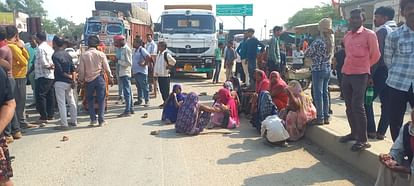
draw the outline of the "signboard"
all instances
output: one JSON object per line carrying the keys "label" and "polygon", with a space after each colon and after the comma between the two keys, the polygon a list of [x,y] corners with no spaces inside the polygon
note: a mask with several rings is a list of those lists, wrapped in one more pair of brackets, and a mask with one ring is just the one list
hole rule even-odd
{"label": "signboard", "polygon": [[12,12],[0,12],[0,25],[15,25],[14,13]]}
{"label": "signboard", "polygon": [[217,4],[216,7],[216,16],[253,16],[253,4]]}

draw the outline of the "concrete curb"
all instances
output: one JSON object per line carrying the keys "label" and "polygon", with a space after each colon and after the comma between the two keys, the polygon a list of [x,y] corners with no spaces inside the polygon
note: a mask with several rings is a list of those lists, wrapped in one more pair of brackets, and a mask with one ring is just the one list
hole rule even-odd
{"label": "concrete curb", "polygon": [[[339,143],[339,137],[347,134],[340,134],[334,130],[331,129],[332,125],[326,125],[322,126],[308,126],[306,133],[306,137],[324,149],[324,150],[329,152],[348,163],[355,168],[368,175],[374,179],[376,179],[379,167],[378,155],[381,153],[385,153],[389,152],[389,147],[393,144],[389,141],[369,141],[372,147],[361,152],[352,152],[350,149],[353,143],[354,142],[350,142],[345,144]],[[345,123],[338,119],[334,118],[331,123]]]}

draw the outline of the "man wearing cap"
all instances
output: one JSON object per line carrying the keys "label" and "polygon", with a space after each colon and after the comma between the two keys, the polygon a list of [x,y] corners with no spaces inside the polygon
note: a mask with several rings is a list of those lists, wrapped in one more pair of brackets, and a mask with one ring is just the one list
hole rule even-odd
{"label": "man wearing cap", "polygon": [[[106,90],[105,73],[109,78],[109,84],[113,85],[113,77],[105,54],[97,49],[100,41],[97,36],[90,36],[88,39],[88,45],[89,49],[84,53],[80,57],[80,61],[78,66],[79,78],[80,83],[86,83],[86,93],[88,104],[88,109],[90,116],[91,121],[89,126],[95,126],[98,122],[100,127],[101,127],[107,124],[104,118],[105,103],[106,95]],[[94,106],[95,100],[95,93],[98,104],[98,121],[97,119]]]}
{"label": "man wearing cap", "polygon": [[370,147],[371,146],[367,141],[367,119],[364,107],[364,102],[365,94],[370,76],[370,70],[371,66],[377,63],[380,58],[380,54],[378,42],[375,32],[364,27],[362,23],[366,20],[365,15],[365,11],[359,8],[351,11],[349,22],[351,29],[344,37],[344,41],[346,56],[344,65],[342,69],[343,75],[342,86],[346,107],[346,112],[349,124],[351,129],[351,133],[345,136],[341,137],[340,142],[344,143],[355,140],[356,142],[351,149],[353,151],[360,151]]}
{"label": "man wearing cap", "polygon": [[118,35],[114,37],[115,47],[117,47],[119,53],[118,62],[117,62],[119,66],[118,71],[120,82],[117,83],[122,86],[122,90],[125,101],[126,107],[123,113],[118,116],[121,117],[127,117],[132,116],[130,115],[134,113],[133,106],[133,101],[131,87],[131,82],[130,80],[131,76],[132,56],[132,52],[130,48],[126,45],[125,37],[121,35]]}

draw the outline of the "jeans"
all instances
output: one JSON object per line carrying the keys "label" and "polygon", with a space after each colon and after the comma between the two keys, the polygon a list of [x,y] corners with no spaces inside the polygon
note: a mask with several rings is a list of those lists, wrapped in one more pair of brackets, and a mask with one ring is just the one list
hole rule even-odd
{"label": "jeans", "polygon": [[235,64],[231,65],[228,63],[226,64],[225,62],[225,67],[226,67],[225,71],[226,77],[226,81],[229,81],[231,78],[233,74],[233,65]]}
{"label": "jeans", "polygon": [[70,116],[71,120],[69,121],[74,124],[77,124],[77,105],[74,97],[73,90],[70,83],[63,82],[59,81],[57,81],[54,86],[55,88],[56,99],[57,101],[60,115],[61,123],[62,126],[68,126],[67,117],[67,113],[66,102],[67,102],[69,106]]}
{"label": "jeans", "polygon": [[213,79],[213,83],[217,83],[218,82],[221,69],[221,60],[219,61],[220,60],[216,60],[215,63],[215,71]]}
{"label": "jeans", "polygon": [[[7,126],[4,131],[5,135],[7,136],[11,136],[11,135],[21,131],[20,125],[17,119],[16,113],[14,113],[14,114],[11,121]],[[10,83],[11,87],[12,90],[11,91],[13,96],[15,89],[15,80],[13,78],[9,78]]]}
{"label": "jeans", "polygon": [[168,99],[170,91],[170,77],[158,77],[158,81],[159,87],[162,97],[162,98],[164,102]]}
{"label": "jeans", "polygon": [[329,118],[329,95],[328,91],[329,87],[328,87],[330,76],[330,69],[324,69],[326,70],[316,71],[312,71],[312,80],[313,96],[315,105],[317,112],[317,120],[321,121],[330,119]]}
{"label": "jeans", "polygon": [[124,113],[126,113],[127,114],[132,112],[133,110],[133,101],[131,85],[130,77],[126,76],[122,76],[124,77],[120,77],[120,84],[122,84],[123,90],[123,96],[125,100],[125,103],[126,107]]}
{"label": "jeans", "polygon": [[342,67],[337,67],[336,70],[338,85],[340,89],[340,97],[343,97],[342,88],[342,82],[343,76],[342,71]]}
{"label": "jeans", "polygon": [[124,98],[123,88],[123,84],[120,82],[122,81],[120,77],[119,76],[119,70],[120,66],[118,63],[116,66],[116,74],[118,86],[118,94],[119,98]]}
{"label": "jeans", "polygon": [[37,99],[36,103],[37,109],[40,114],[40,119],[43,120],[47,120],[48,117],[53,117],[54,115],[54,106],[55,96],[53,84],[54,84],[54,80],[52,79],[42,78],[38,78],[36,84],[36,99]]}
{"label": "jeans", "polygon": [[241,62],[237,62],[239,63],[236,63],[236,70],[235,75],[237,78],[238,74],[240,79],[244,84],[245,82],[246,81],[244,72],[242,63]]}
{"label": "jeans", "polygon": [[94,104],[95,106],[95,97],[94,93],[96,94],[96,98],[98,103],[98,121],[101,125],[104,121],[105,100],[106,96],[106,83],[103,76],[101,75],[97,77],[97,78],[90,82],[87,82],[87,92],[88,109],[90,116],[90,120],[94,122],[96,121],[96,114]]}
{"label": "jeans", "polygon": [[355,138],[357,142],[367,142],[367,119],[365,110],[364,105],[365,94],[367,86],[368,74],[354,75],[348,75],[344,74],[342,82],[343,92],[344,97],[346,106],[346,112],[348,120],[351,130],[351,135]]}
{"label": "jeans", "polygon": [[147,103],[149,100],[149,93],[148,78],[148,74],[138,73],[133,75],[136,81],[138,89],[138,100],[142,100],[143,97]]}
{"label": "jeans", "polygon": [[378,132],[376,129],[375,124],[375,120],[373,108],[373,104],[369,105],[365,105],[365,110],[366,110],[368,126],[367,127],[367,132],[370,133],[376,133],[376,132],[381,135],[385,135],[387,129],[389,124],[389,100],[388,91],[386,87],[386,82],[388,71],[386,67],[378,67],[375,74],[373,74],[374,90],[374,95],[373,99],[374,99],[378,96],[379,96],[381,104],[381,113],[380,120],[378,126]]}
{"label": "jeans", "polygon": [[31,86],[32,91],[33,93],[33,97],[34,103],[36,103],[35,92],[36,86],[35,73],[33,72],[29,74],[29,79]]}
{"label": "jeans", "polygon": [[250,87],[254,87],[256,86],[255,83],[255,78],[256,62],[256,58],[252,59],[247,59],[248,69],[250,84]]}
{"label": "jeans", "polygon": [[413,87],[412,85],[408,91],[403,91],[387,86],[387,90],[388,88],[389,98],[393,100],[389,102],[389,118],[390,130],[393,141],[395,141],[398,137],[401,126],[402,126],[405,113],[406,112],[407,102],[410,104],[411,108],[414,108],[414,98]]}
{"label": "jeans", "polygon": [[28,126],[25,118],[25,114],[26,94],[26,88],[27,78],[16,78],[15,80],[16,86],[15,84],[15,89],[14,93],[16,104],[16,112],[17,120],[20,125],[21,128]]}

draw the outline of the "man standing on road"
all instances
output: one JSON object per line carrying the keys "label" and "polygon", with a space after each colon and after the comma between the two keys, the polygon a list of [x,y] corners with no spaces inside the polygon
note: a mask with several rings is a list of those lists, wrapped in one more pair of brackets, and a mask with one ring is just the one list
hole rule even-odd
{"label": "man standing on road", "polygon": [[357,140],[350,150],[355,151],[360,151],[370,147],[371,146],[367,141],[367,119],[364,107],[364,100],[371,66],[378,62],[380,54],[377,37],[373,31],[363,27],[363,23],[366,19],[364,10],[359,8],[351,11],[349,21],[351,29],[344,37],[344,42],[346,54],[345,64],[344,65],[342,71],[344,75],[342,83],[343,93],[345,100],[347,117],[351,129],[351,133],[341,138],[339,142],[345,143],[349,141]]}
{"label": "man standing on road", "polygon": [[283,28],[279,26],[275,26],[273,29],[273,36],[270,41],[268,52],[268,57],[267,55],[268,60],[267,63],[269,72],[268,77],[272,71],[276,71],[280,73],[281,72],[280,65],[280,38],[279,38],[282,32]]}
{"label": "man standing on road", "polygon": [[156,78],[154,78],[154,62],[155,62],[158,50],[157,49],[157,45],[153,39],[152,36],[153,38],[152,34],[147,34],[147,39],[146,48],[147,52],[151,55],[151,62],[152,63],[148,64],[149,70],[148,76],[149,84],[149,92],[153,92],[155,97],[157,96],[157,91]]}
{"label": "man standing on road", "polygon": [[376,27],[379,28],[376,32],[377,37],[381,54],[381,57],[377,64],[373,65],[371,69],[371,75],[373,83],[374,93],[373,100],[378,96],[380,97],[381,105],[381,115],[377,130],[375,126],[375,120],[373,108],[373,104],[365,105],[367,116],[368,128],[367,126],[368,138],[375,139],[375,138],[383,140],[387,129],[389,124],[389,110],[389,98],[388,93],[386,87],[386,81],[388,74],[388,70],[385,64],[383,56],[384,56],[384,48],[386,37],[390,33],[397,28],[397,24],[393,20],[395,12],[393,8],[389,7],[380,7],[374,12],[375,17],[374,22]]}
{"label": "man standing on road", "polygon": [[[170,70],[168,70],[176,64],[176,60],[166,51],[167,47],[167,43],[162,41],[158,43],[159,54],[157,55],[155,64],[154,69],[154,77],[158,79],[159,86],[163,101],[165,102],[169,96],[170,92]],[[164,105],[160,105],[160,107],[162,106]]]}
{"label": "man standing on road", "polygon": [[[69,129],[69,125],[73,127],[77,126],[77,103],[76,105],[73,92],[73,88],[76,80],[75,69],[72,58],[65,50],[65,42],[66,42],[63,38],[55,36],[53,40],[53,45],[55,49],[55,53],[53,54],[52,58],[55,68],[55,82],[54,86],[55,88],[56,98],[58,105],[60,116],[61,121],[61,125],[54,128],[57,130],[65,130]],[[68,125],[67,120],[67,112],[66,103],[68,103],[70,110],[70,115],[71,119]]]}
{"label": "man standing on road", "polygon": [[[14,80],[12,76],[12,55],[13,57],[11,50],[8,45],[8,43],[6,39],[7,37],[7,33],[5,28],[1,26],[0,27],[0,66],[5,70],[8,77],[8,80],[11,86],[11,94],[13,95],[15,85],[14,84]],[[15,113],[10,122],[4,131],[5,136],[7,143],[10,143],[14,141],[13,135],[11,134],[16,134],[16,133],[20,134],[20,136],[15,136],[17,137],[21,137],[20,128]],[[14,100],[14,95],[13,98]]]}
{"label": "man standing on road", "polygon": [[128,117],[132,115],[130,114],[134,114],[133,105],[133,99],[131,86],[131,82],[130,80],[131,76],[132,56],[132,52],[130,48],[126,45],[125,37],[121,35],[118,35],[114,37],[115,45],[118,49],[120,53],[120,58],[118,59],[119,69],[118,73],[119,75],[120,82],[117,84],[121,84],[123,88],[123,92],[126,105],[125,109],[123,113],[118,116],[121,117]]}
{"label": "man standing on road", "polygon": [[[25,114],[26,92],[26,86],[27,78],[26,78],[29,55],[28,51],[25,48],[23,44],[19,39],[18,30],[15,26],[7,26],[6,29],[7,35],[8,45],[12,52],[13,57],[12,68],[12,75],[15,82],[14,93],[16,105],[16,111],[15,116],[16,114],[18,125],[19,123],[19,128],[32,128],[36,126],[26,123]],[[17,132],[14,136],[20,139],[21,135],[20,132]]]}
{"label": "man standing on road", "polygon": [[13,174],[9,152],[4,133],[5,128],[14,116],[16,105],[13,95],[11,85],[6,72],[0,67],[0,132],[1,130],[0,139],[0,185],[10,186],[14,185],[10,179],[13,175]]}
{"label": "man standing on road", "polygon": [[137,84],[138,94],[138,101],[133,104],[136,105],[140,105],[143,103],[142,99],[146,100],[145,101],[145,107],[149,107],[149,97],[148,76],[148,65],[150,61],[150,55],[147,51],[143,46],[144,42],[140,39],[138,39],[134,41],[134,48],[136,48],[136,50],[133,55],[132,62],[132,71],[134,75],[135,80]]}
{"label": "man standing on road", "polygon": [[246,46],[248,38],[247,32],[244,33],[244,38],[243,40],[237,48],[236,51],[239,56],[240,56],[241,62],[243,68],[245,80],[246,86],[249,86],[250,81],[249,76],[248,65],[246,59],[246,51],[247,47]]}
{"label": "man standing on road", "polygon": [[257,53],[258,47],[261,47],[261,50],[262,54],[265,50],[265,47],[254,35],[255,30],[253,28],[249,28],[247,31],[247,37],[249,38],[246,42],[246,56],[248,67],[249,76],[250,84],[250,88],[255,88],[255,80],[254,75],[255,77],[255,72],[257,64],[256,63]]}
{"label": "man standing on road", "polygon": [[[109,77],[109,83],[112,87],[113,83],[113,78],[106,56],[103,52],[97,50],[100,41],[97,36],[90,36],[88,39],[88,45],[89,49],[84,53],[80,57],[80,61],[78,66],[79,78],[80,83],[86,83],[86,87],[87,91],[86,93],[88,104],[88,109],[90,116],[91,121],[89,126],[93,126],[99,122],[99,126],[101,127],[107,124],[104,118],[105,103],[106,95],[106,83],[104,78],[105,74]],[[98,104],[98,122],[97,120],[94,106],[95,100],[95,94]]]}
{"label": "man standing on road", "polygon": [[[27,47],[25,48],[28,50],[29,54],[29,58],[28,67],[29,69],[27,75],[30,82],[31,88],[34,96],[35,94],[35,87],[36,85],[35,80],[34,65],[36,58],[35,56],[37,48],[36,36],[35,35],[31,35],[30,37],[30,41]],[[29,105],[29,107],[33,107],[36,106],[36,99],[34,99],[34,102]]]}
{"label": "man standing on road", "polygon": [[54,74],[54,65],[52,60],[52,56],[55,51],[47,44],[46,39],[46,33],[38,33],[36,37],[37,37],[37,42],[39,45],[37,49],[35,65],[36,93],[36,97],[37,103],[36,101],[37,109],[40,114],[40,118],[38,122],[40,126],[44,126],[48,121],[54,119],[54,104],[55,99],[54,94],[54,90],[53,86],[55,77]]}
{"label": "man standing on road", "polygon": [[342,99],[343,101],[342,84],[342,78],[343,76],[342,71],[342,67],[343,67],[346,55],[345,52],[345,48],[343,42],[341,42],[341,48],[334,54],[333,63],[332,61],[333,70],[333,74],[336,74],[339,88],[340,88],[340,99]]}
{"label": "man standing on road", "polygon": [[401,0],[400,5],[402,15],[406,18],[406,23],[393,32],[389,34],[385,41],[384,54],[384,61],[388,69],[388,77],[386,81],[390,100],[389,111],[389,120],[391,135],[394,142],[397,138],[403,121],[407,103],[408,101],[413,109],[414,105],[414,95],[413,91],[414,81],[414,54],[413,56],[414,48],[414,1],[410,0]]}

